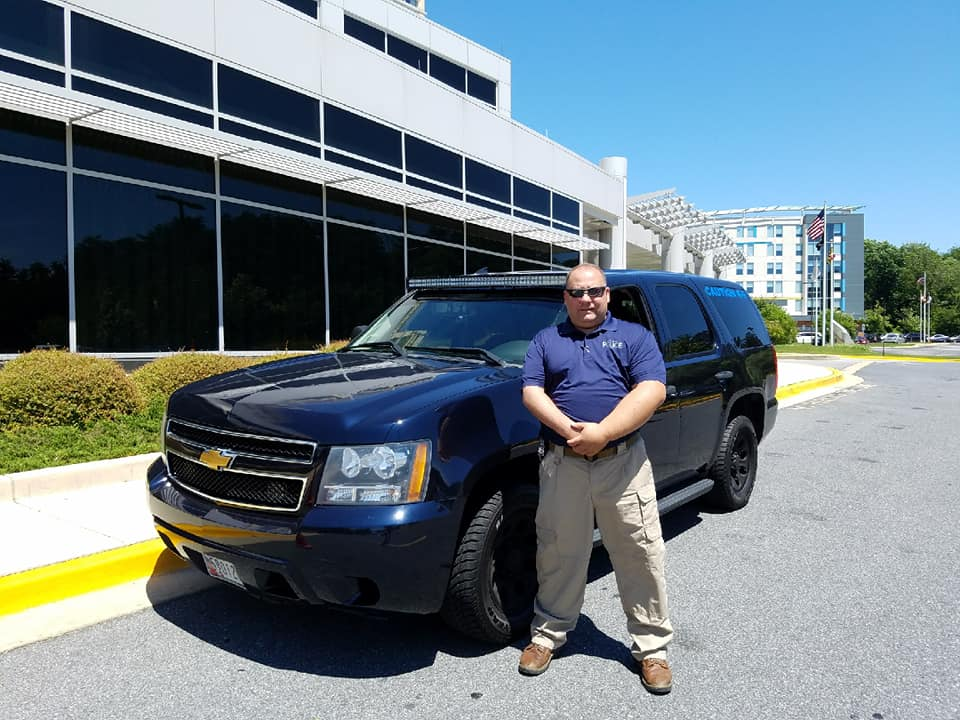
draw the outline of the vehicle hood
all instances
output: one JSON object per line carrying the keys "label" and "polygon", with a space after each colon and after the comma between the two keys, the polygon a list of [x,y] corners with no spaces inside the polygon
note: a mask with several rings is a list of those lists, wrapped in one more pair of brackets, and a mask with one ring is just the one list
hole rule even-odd
{"label": "vehicle hood", "polygon": [[325,444],[391,441],[417,437],[416,419],[463,395],[489,390],[492,385],[520,379],[520,367],[496,367],[450,357],[390,357],[380,353],[351,352],[308,356],[263,364],[196,382],[172,394],[167,414],[194,422],[240,432],[309,439]]}

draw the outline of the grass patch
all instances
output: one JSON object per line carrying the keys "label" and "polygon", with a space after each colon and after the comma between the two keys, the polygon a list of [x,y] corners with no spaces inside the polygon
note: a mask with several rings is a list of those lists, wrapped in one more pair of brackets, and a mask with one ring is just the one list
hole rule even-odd
{"label": "grass patch", "polygon": [[163,402],[154,402],[145,410],[120,417],[112,421],[100,420],[84,428],[72,426],[41,426],[23,427],[0,432],[0,474],[10,473],[90,461],[117,458],[159,451],[160,428],[163,411]]}
{"label": "grass patch", "polygon": [[776,349],[778,353],[790,353],[814,355],[852,355],[875,356],[879,354],[869,345],[845,344],[817,346],[811,344],[799,343],[777,345]]}

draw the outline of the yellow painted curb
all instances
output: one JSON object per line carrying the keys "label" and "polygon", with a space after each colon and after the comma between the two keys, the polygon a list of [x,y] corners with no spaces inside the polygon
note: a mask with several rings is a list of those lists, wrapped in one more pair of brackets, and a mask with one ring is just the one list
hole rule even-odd
{"label": "yellow painted curb", "polygon": [[831,374],[826,376],[804,381],[796,382],[778,389],[776,393],[776,399],[782,400],[804,392],[834,384],[841,381],[844,377],[843,373],[835,369],[830,369]]}
{"label": "yellow painted curb", "polygon": [[0,577],[0,616],[6,615],[147,577],[169,573],[185,568],[187,563],[168,550],[160,539],[156,539],[35,569]]}

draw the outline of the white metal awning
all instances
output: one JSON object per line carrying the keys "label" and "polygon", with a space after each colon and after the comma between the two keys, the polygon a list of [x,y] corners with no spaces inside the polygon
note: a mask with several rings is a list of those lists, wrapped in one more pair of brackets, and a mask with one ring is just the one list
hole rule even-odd
{"label": "white metal awning", "polygon": [[0,72],[0,107],[53,119],[221,159],[326,185],[364,196],[401,204],[441,216],[507,232],[573,250],[608,249],[607,243],[552,228],[458,200],[304,154],[215,130],[196,126],[173,118],[126,106],[107,100]]}

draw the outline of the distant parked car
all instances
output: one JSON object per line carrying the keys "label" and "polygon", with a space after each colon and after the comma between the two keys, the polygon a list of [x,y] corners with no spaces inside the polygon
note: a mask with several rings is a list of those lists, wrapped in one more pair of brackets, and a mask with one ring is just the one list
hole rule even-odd
{"label": "distant parked car", "polygon": [[822,334],[818,332],[808,331],[801,332],[798,332],[796,338],[796,342],[802,344],[811,344],[822,345]]}
{"label": "distant parked car", "polygon": [[951,338],[943,334],[938,333],[933,335],[929,336],[928,341],[935,343],[941,343],[950,342]]}
{"label": "distant parked car", "polygon": [[880,337],[880,342],[887,343],[904,343],[905,341],[904,336],[898,333],[886,333]]}
{"label": "distant parked car", "polygon": [[921,333],[917,332],[910,332],[903,336],[905,342],[919,342],[923,339]]}
{"label": "distant parked car", "polygon": [[960,343],[960,334],[951,337],[951,341],[956,343]]}

